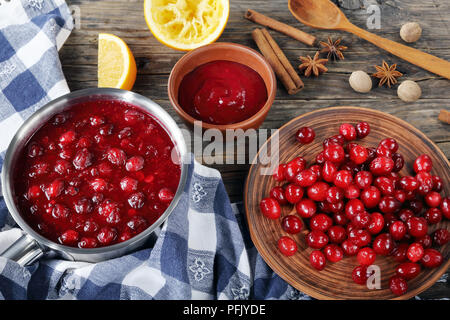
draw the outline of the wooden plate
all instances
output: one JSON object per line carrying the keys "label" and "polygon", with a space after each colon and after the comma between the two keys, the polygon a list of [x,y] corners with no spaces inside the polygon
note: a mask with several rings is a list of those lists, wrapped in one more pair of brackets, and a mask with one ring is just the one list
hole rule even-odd
{"label": "wooden plate", "polygon": [[[297,243],[300,250],[292,257],[284,257],[277,248],[277,242],[280,237],[287,234],[282,230],[280,221],[267,219],[260,213],[259,204],[261,199],[268,196],[271,188],[278,184],[270,175],[260,175],[261,164],[254,162],[249,171],[245,187],[245,206],[251,237],[258,251],[269,266],[281,277],[297,289],[315,298],[322,299],[408,299],[424,291],[436,282],[446,271],[450,264],[450,244],[440,248],[445,261],[439,268],[425,269],[414,279],[408,281],[408,292],[400,297],[394,296],[389,289],[388,280],[394,273],[394,269],[397,264],[392,258],[378,256],[375,263],[381,270],[381,289],[371,289],[355,284],[351,278],[351,272],[357,264],[355,257],[346,257],[337,263],[328,263],[323,271],[314,270],[309,262],[309,255],[312,250],[306,246],[303,234],[291,236]],[[405,158],[405,166],[400,173],[404,175],[413,173],[412,164],[417,156],[424,153],[429,154],[433,162],[432,173],[441,177],[444,183],[444,195],[450,195],[450,163],[440,149],[421,132],[407,123],[391,115],[374,110],[356,107],[333,107],[312,112],[299,116],[279,129],[280,163],[286,163],[298,156],[302,156],[311,164],[315,155],[322,150],[322,140],[338,133],[340,124],[347,122],[354,124],[360,121],[368,121],[371,126],[371,135],[357,142],[365,146],[376,146],[382,138],[391,137],[396,139],[400,146],[399,151]],[[296,142],[294,136],[297,130],[304,126],[310,126],[316,131],[316,137],[313,143],[303,146]],[[437,228],[450,228],[450,224],[448,220],[430,228],[432,232]],[[270,140],[259,150],[260,155],[268,149],[270,156]],[[283,215],[287,215],[293,209],[292,205],[283,206]]]}

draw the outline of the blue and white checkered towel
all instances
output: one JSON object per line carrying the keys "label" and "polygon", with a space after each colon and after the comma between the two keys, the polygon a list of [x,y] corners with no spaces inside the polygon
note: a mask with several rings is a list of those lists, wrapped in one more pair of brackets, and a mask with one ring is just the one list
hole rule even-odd
{"label": "blue and white checkered towel", "polygon": [[[230,203],[219,172],[194,162],[190,167],[189,176],[185,191],[177,207],[164,225],[159,236],[153,245],[126,256],[96,264],[55,260],[44,260],[25,268],[0,256],[0,298],[7,299],[207,299],[308,299],[308,297],[288,285],[268,268],[250,241],[244,217],[237,206],[233,207]],[[12,0],[8,2],[0,0],[0,148],[3,154],[15,132],[25,119],[44,104],[68,91],[58,58],[58,50],[70,33],[72,26],[72,18],[64,0]],[[15,226],[0,196],[0,253],[22,234]]]}

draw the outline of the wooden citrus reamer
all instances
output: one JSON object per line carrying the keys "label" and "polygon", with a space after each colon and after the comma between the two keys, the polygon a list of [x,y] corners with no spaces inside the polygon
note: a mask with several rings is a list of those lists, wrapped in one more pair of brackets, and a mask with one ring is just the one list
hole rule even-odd
{"label": "wooden citrus reamer", "polygon": [[395,55],[411,63],[431,72],[446,78],[450,80],[450,62],[444,60],[421,51],[378,36],[360,28],[352,24],[343,13],[335,4],[328,0],[289,0],[289,9],[294,16],[302,23],[311,27],[321,29],[343,30],[354,34]]}

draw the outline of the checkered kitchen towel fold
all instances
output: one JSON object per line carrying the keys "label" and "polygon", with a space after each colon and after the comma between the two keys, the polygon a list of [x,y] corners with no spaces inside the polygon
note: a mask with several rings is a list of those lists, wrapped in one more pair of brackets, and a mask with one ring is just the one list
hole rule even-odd
{"label": "checkered kitchen towel fold", "polygon": [[[132,254],[97,264],[56,260],[43,260],[26,269],[9,260],[0,257],[0,298],[5,299],[188,299],[249,299],[309,298],[288,285],[271,271],[257,253],[250,240],[244,218],[236,206],[231,205],[218,171],[194,163],[190,167],[189,176],[186,188],[177,207],[168,219],[155,243]],[[0,0],[0,149],[2,158],[12,136],[25,119],[44,104],[68,91],[58,58],[58,51],[72,30],[72,18],[64,0]],[[0,253],[21,235],[21,230],[16,227],[0,196]]]}

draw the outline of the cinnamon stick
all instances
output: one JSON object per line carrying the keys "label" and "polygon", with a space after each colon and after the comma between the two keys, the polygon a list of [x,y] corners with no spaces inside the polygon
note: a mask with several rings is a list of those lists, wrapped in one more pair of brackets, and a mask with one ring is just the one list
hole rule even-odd
{"label": "cinnamon stick", "polygon": [[273,49],[261,30],[260,29],[256,29],[252,32],[252,36],[258,47],[261,52],[267,60],[280,80],[282,82],[289,94],[294,94],[298,92],[303,86],[297,86],[292,78],[281,62]]}
{"label": "cinnamon stick", "polygon": [[287,35],[297,40],[310,46],[314,45],[316,41],[316,37],[309,34],[298,29],[276,20],[250,9],[248,9],[244,17],[249,20],[253,22],[267,27]]}
{"label": "cinnamon stick", "polygon": [[443,108],[440,112],[438,119],[443,122],[449,124],[450,124],[450,111],[448,111],[444,109]]}
{"label": "cinnamon stick", "polygon": [[267,29],[263,28],[262,31],[263,34],[269,43],[271,47],[281,63],[288,73],[295,84],[296,88],[295,94],[297,92],[304,87],[304,85],[300,77],[292,65],[289,61],[284,53],[270,34]]}

